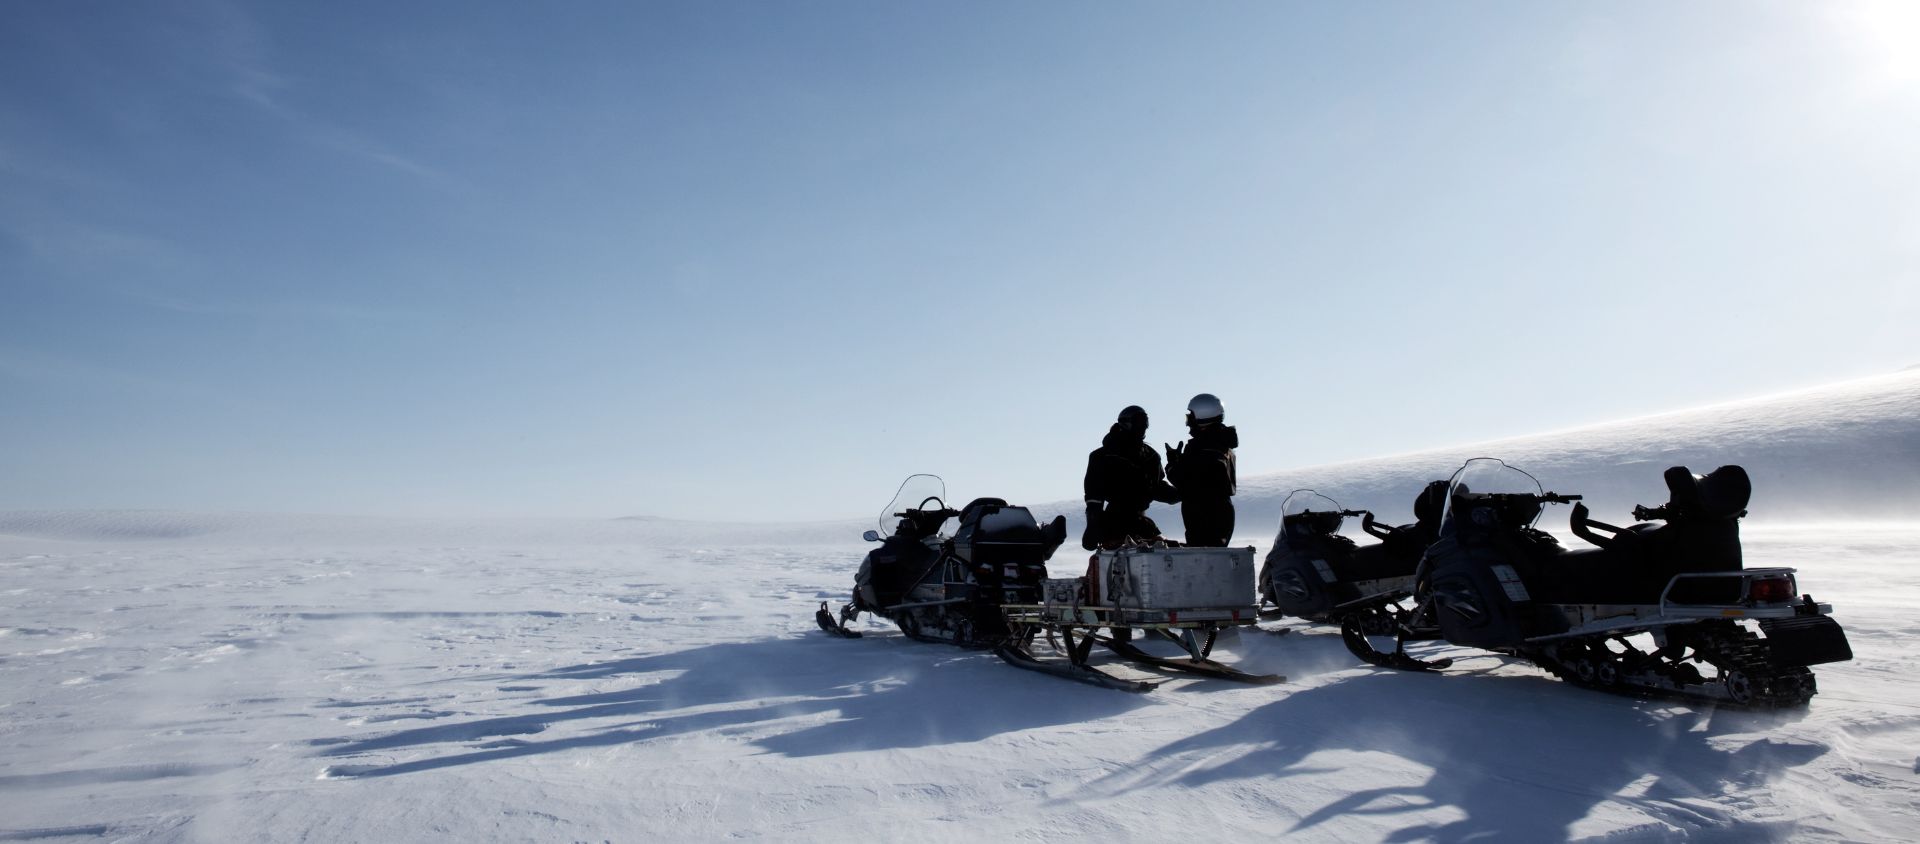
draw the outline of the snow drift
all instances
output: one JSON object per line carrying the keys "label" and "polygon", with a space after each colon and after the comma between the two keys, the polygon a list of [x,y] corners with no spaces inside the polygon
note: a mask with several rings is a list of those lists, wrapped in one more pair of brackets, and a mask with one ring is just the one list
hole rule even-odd
{"label": "snow drift", "polygon": [[[1411,521],[1413,500],[1428,480],[1446,478],[1468,458],[1495,456],[1534,475],[1548,491],[1584,495],[1596,519],[1622,524],[1633,504],[1657,505],[1667,500],[1662,471],[1681,464],[1700,474],[1730,462],[1746,468],[1754,484],[1750,524],[1816,521],[1915,521],[1915,506],[1920,503],[1920,371],[1902,372],[1803,391],[1544,434],[1319,466],[1244,478],[1236,502],[1240,535],[1268,540],[1277,530],[1280,504],[1290,490],[1310,487],[1353,509],[1369,509],[1391,523]],[[1152,513],[1165,529],[1180,525],[1177,509],[1161,507]],[[1543,518],[1543,527],[1564,529],[1564,507]],[[1075,516],[1078,505],[1056,504],[1051,510]]]}

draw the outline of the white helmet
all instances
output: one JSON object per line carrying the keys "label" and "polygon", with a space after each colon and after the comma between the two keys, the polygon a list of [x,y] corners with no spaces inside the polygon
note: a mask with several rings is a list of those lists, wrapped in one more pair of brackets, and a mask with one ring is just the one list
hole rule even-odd
{"label": "white helmet", "polygon": [[1195,396],[1189,401],[1188,410],[1191,420],[1200,421],[1219,420],[1223,415],[1224,409],[1219,399],[1211,394],[1203,393]]}

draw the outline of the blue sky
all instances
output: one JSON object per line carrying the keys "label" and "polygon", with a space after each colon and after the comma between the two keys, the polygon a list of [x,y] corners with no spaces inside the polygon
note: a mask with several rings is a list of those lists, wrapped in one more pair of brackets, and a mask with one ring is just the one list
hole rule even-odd
{"label": "blue sky", "polygon": [[368,513],[803,519],[866,515],[911,471],[943,473],[955,495],[1047,501],[1076,495],[1085,457],[1122,405],[1148,407],[1155,441],[1176,441],[1187,396],[1217,392],[1242,433],[1242,472],[1260,472],[1560,428],[1886,372],[1920,357],[1920,15],[1904,4],[672,3],[63,3],[0,4],[0,509],[147,508]]}

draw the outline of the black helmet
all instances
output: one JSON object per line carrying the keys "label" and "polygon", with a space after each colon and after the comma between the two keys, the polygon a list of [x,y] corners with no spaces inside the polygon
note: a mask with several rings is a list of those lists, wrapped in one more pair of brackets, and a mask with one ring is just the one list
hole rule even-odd
{"label": "black helmet", "polygon": [[1117,422],[1127,426],[1131,430],[1137,433],[1144,433],[1148,428],[1148,415],[1144,409],[1136,405],[1130,405],[1122,410],[1118,415]]}

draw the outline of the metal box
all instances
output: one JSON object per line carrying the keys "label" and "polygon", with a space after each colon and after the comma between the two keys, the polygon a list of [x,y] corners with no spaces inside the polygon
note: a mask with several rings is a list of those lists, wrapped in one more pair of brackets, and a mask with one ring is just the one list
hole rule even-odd
{"label": "metal box", "polygon": [[1177,548],[1127,548],[1099,553],[1094,569],[1099,581],[1096,603],[1126,609],[1176,610],[1210,608],[1244,608],[1256,605],[1254,548]]}

